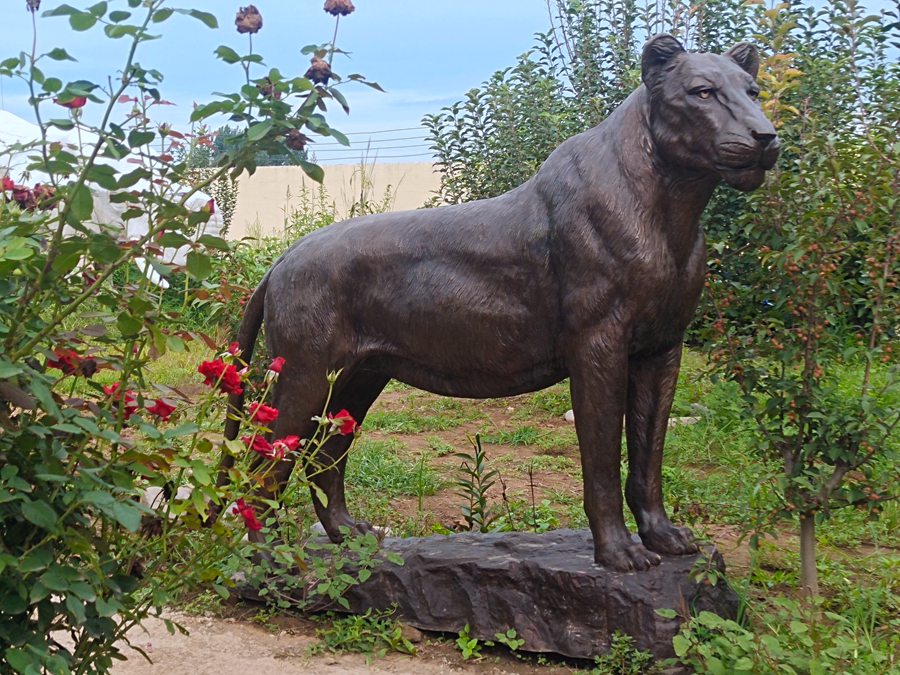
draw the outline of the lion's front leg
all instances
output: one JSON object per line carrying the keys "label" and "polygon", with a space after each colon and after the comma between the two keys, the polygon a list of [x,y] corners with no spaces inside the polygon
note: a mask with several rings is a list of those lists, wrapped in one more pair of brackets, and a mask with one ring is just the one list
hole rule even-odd
{"label": "lion's front leg", "polygon": [[690,529],[673,525],[665,512],[662,491],[662,465],[664,441],[680,365],[682,347],[680,343],[649,357],[636,357],[629,360],[628,392],[626,422],[629,468],[625,491],[627,502],[637,521],[640,537],[647,548],[658,553],[679,555],[695,552],[698,548]]}
{"label": "lion's front leg", "polygon": [[632,539],[624,521],[620,474],[622,423],[625,408],[627,381],[627,357],[622,339],[618,336],[592,334],[583,336],[570,358],[571,390],[584,477],[584,506],[592,533],[596,563],[621,571],[643,570],[660,563],[660,557]]}

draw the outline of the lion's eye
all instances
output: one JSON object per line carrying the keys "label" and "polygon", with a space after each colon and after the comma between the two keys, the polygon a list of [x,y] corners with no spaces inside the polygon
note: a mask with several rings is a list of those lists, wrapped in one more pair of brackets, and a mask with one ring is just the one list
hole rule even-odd
{"label": "lion's eye", "polygon": [[712,89],[703,89],[696,92],[696,95],[701,99],[705,100],[709,99],[712,95]]}
{"label": "lion's eye", "polygon": [[753,89],[748,92],[749,96],[754,99],[757,99],[759,95],[759,90]]}

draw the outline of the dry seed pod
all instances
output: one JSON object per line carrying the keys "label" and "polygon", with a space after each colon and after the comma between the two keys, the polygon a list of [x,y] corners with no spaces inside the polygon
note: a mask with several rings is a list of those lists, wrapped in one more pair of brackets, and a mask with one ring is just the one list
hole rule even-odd
{"label": "dry seed pod", "polygon": [[241,7],[236,15],[235,24],[238,32],[242,34],[246,33],[255,34],[261,29],[263,22],[261,15],[257,8],[252,4],[245,7]]}
{"label": "dry seed pod", "polygon": [[326,84],[333,74],[329,62],[314,56],[311,60],[311,65],[305,74],[305,77],[317,84]]}
{"label": "dry seed pod", "polygon": [[345,16],[353,12],[355,8],[351,0],[326,0],[323,10],[335,16]]}

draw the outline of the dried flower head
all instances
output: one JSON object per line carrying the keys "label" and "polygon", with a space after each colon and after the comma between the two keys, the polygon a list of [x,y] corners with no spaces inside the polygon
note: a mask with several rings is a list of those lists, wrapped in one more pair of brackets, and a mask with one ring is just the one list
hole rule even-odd
{"label": "dried flower head", "polygon": [[281,100],[281,92],[276,90],[275,85],[269,77],[267,77],[260,80],[255,84],[257,88],[264,97],[276,100]]}
{"label": "dried flower head", "polygon": [[284,144],[290,149],[296,151],[303,151],[310,139],[298,130],[296,129],[292,129],[287,133]]}
{"label": "dried flower head", "polygon": [[251,4],[246,7],[241,7],[236,15],[235,23],[237,30],[240,34],[248,33],[255,34],[262,28],[263,22],[260,12],[255,6]]}
{"label": "dried flower head", "polygon": [[345,16],[353,12],[355,8],[351,0],[326,0],[323,10],[337,17],[338,15]]}
{"label": "dried flower head", "polygon": [[333,75],[330,64],[326,61],[316,56],[312,56],[310,68],[305,72],[305,77],[317,84],[326,84]]}
{"label": "dried flower head", "polygon": [[26,0],[26,4],[27,8],[31,13],[35,13],[40,8],[40,4],[41,0]]}

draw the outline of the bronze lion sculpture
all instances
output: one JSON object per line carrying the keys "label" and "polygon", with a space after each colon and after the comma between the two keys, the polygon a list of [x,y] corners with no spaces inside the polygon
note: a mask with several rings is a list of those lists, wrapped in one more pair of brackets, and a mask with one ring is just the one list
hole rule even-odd
{"label": "bronze lion sculpture", "polygon": [[[705,240],[698,221],[720,180],[744,192],[759,187],[780,153],[776,132],[757,102],[758,53],[752,45],[741,42],[725,54],[688,53],[674,37],[662,34],[647,41],[642,54],[642,84],[603,123],[562,143],[528,182],[496,198],[432,209],[364,216],[328,226],[299,240],[273,265],[249,301],[238,339],[248,361],[263,320],[269,353],[287,358],[273,394],[280,412],[273,435],[309,437],[326,402],[326,372],[341,369],[329,409],[346,409],[360,422],[391,378],[440,395],[479,398],[508,396],[538,390],[569,377],[584,478],[584,507],[590,523],[596,562],[616,570],[642,570],[660,562],[660,554],[685,554],[698,549],[690,530],[673,525],[664,510],[661,471],[664,440],[680,362],[683,336],[699,301],[706,267]],[[351,436],[338,436],[322,449],[332,467],[311,477],[328,502],[313,498],[317,514],[331,540],[340,540],[342,526],[359,531],[370,527],[350,517],[344,495],[344,469]],[[624,496],[637,522],[640,542],[633,540],[624,522],[619,463],[623,425],[627,437],[628,473]],[[266,496],[277,495],[294,463],[279,463]],[[225,435],[236,438],[239,422],[230,421]],[[235,396],[230,405],[239,410],[243,402]]]}

